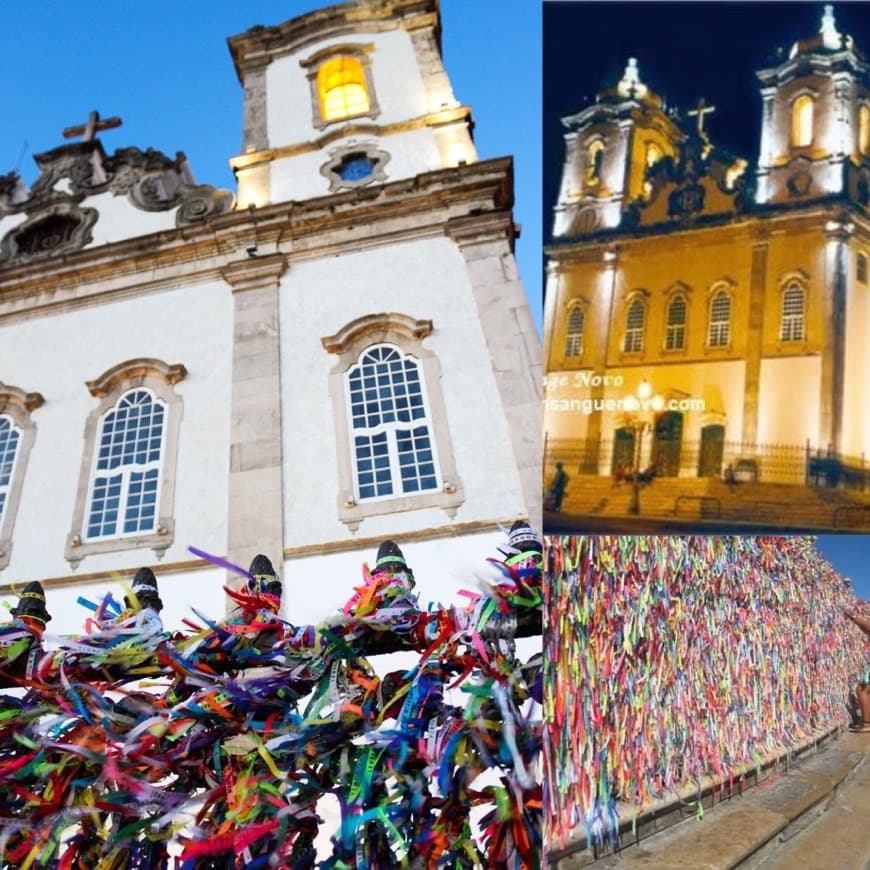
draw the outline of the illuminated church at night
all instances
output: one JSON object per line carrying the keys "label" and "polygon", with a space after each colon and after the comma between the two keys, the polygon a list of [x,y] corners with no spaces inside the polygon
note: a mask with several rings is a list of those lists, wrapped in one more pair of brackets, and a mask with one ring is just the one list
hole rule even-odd
{"label": "illuminated church at night", "polygon": [[545,314],[545,432],[548,468],[560,457],[573,467],[575,495],[586,475],[599,477],[600,485],[578,509],[592,511],[611,476],[623,469],[649,469],[663,482],[677,477],[694,493],[724,492],[723,474],[740,483],[805,484],[808,480],[855,492],[866,486],[862,462],[870,449],[870,358],[865,330],[870,316],[870,67],[850,35],[839,31],[832,7],[825,6],[817,34],[797,42],[758,73],[763,112],[757,157],[736,157],[711,139],[707,105],[682,115],[667,109],[654,89],[667,83],[647,81],[636,59],[589,104],[564,119],[565,157],[549,257]]}

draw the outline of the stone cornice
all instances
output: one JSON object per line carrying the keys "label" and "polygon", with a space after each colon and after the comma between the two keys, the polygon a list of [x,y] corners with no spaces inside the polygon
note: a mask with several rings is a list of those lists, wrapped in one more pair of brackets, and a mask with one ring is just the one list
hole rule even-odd
{"label": "stone cornice", "polygon": [[98,299],[112,299],[177,288],[185,284],[224,277],[221,272],[253,246],[261,253],[252,262],[276,253],[287,257],[289,263],[352,250],[361,250],[411,239],[444,236],[449,220],[473,215],[472,225],[496,210],[503,232],[508,232],[509,208],[513,201],[512,158],[497,158],[451,169],[439,170],[381,185],[350,190],[300,202],[283,202],[252,210],[242,209],[212,218],[205,224],[174,229],[100,246],[31,264],[0,269],[0,321],[31,316],[34,311],[56,311],[91,304]]}
{"label": "stone cornice", "polygon": [[37,392],[27,392],[17,387],[5,384],[0,381],[0,413],[3,413],[9,405],[13,405],[29,414],[29,413],[43,405],[45,400],[41,393]]}
{"label": "stone cornice", "polygon": [[111,368],[92,381],[87,381],[86,385],[93,397],[102,398],[112,391],[119,382],[140,379],[153,375],[160,377],[172,386],[187,377],[187,368],[181,363],[169,365],[157,359],[151,358],[135,358],[121,363]]}
{"label": "stone cornice", "polygon": [[433,327],[432,320],[417,320],[401,313],[383,313],[363,316],[349,323],[334,335],[321,338],[322,345],[327,352],[339,354],[344,353],[352,343],[360,337],[392,331],[420,340],[431,334]]}
{"label": "stone cornice", "polygon": [[339,127],[334,127],[316,139],[282,147],[249,152],[231,158],[230,164],[233,169],[237,170],[267,163],[280,158],[292,157],[322,150],[335,141],[352,137],[384,137],[400,133],[431,127],[436,127],[458,122],[471,122],[471,109],[467,106],[459,106],[426,114],[417,118],[391,124],[382,125],[366,120],[348,123]]}

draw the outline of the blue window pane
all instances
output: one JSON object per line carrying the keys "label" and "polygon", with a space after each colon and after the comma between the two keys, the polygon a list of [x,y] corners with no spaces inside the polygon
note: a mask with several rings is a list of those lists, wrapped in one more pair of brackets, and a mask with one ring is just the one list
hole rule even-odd
{"label": "blue window pane", "polygon": [[336,172],[342,180],[349,181],[358,181],[370,177],[373,173],[376,163],[364,154],[352,154],[345,158],[340,164]]}

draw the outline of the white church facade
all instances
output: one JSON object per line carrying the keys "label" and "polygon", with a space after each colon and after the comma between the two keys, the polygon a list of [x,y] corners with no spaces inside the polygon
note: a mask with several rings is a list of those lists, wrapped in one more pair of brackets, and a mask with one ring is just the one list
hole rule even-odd
{"label": "white church facade", "polygon": [[190,544],[245,567],[259,551],[269,556],[284,578],[284,617],[296,623],[320,621],[345,600],[384,537],[398,541],[419,579],[421,599],[453,600],[457,588],[446,575],[482,564],[513,520],[524,517],[540,528],[540,343],[513,257],[512,162],[508,157],[479,161],[471,135],[471,110],[455,98],[440,53],[437,0],[397,0],[389,5],[361,2],[326,8],[272,27],[257,27],[228,41],[244,95],[243,145],[233,162],[237,193],[196,184],[186,158],[135,148],[104,150],[97,116],[69,143],[37,156],[40,178],[29,188],[13,173],[0,178],[0,593],[8,596],[32,579],[44,583],[56,633],[79,631],[85,613],[75,599],[95,597],[146,564],[159,575],[166,627],[176,628],[193,606],[215,617],[223,610],[226,573],[188,552]]}

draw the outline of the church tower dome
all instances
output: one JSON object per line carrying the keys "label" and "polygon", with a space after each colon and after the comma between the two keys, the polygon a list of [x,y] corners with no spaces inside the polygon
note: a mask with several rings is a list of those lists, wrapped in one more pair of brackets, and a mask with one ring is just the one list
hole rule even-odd
{"label": "church tower dome", "polygon": [[763,105],[762,127],[758,171],[757,200],[759,204],[792,201],[803,198],[816,198],[839,193],[847,189],[849,166],[856,167],[866,162],[870,151],[870,69],[850,36],[838,31],[832,6],[826,4],[818,33],[812,37],[794,43],[787,55],[781,52],[774,64],[758,71]]}
{"label": "church tower dome", "polygon": [[665,112],[663,102],[641,79],[636,58],[629,58],[622,77],[616,84],[605,88],[598,94],[594,103],[575,114],[561,119],[565,129],[566,155],[554,227],[554,236],[573,236],[618,227],[626,207],[645,194],[646,170],[665,156],[675,156],[682,134]]}

